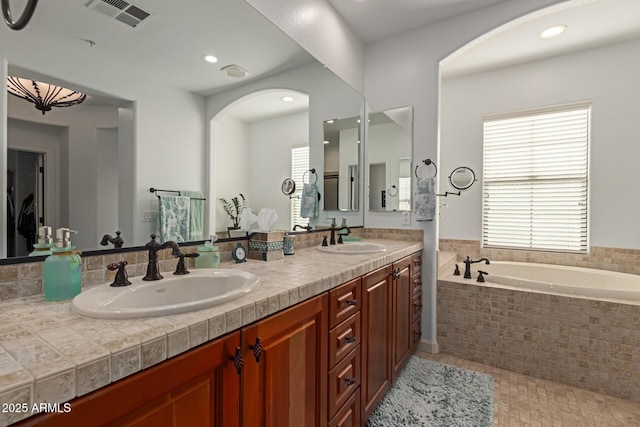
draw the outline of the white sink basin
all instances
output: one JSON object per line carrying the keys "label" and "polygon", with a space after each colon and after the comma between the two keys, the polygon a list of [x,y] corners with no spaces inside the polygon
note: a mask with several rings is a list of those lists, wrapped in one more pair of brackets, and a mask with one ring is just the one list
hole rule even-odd
{"label": "white sink basin", "polygon": [[136,318],[168,315],[193,311],[221,304],[248,294],[259,286],[259,277],[251,273],[232,269],[194,269],[187,275],[177,276],[170,273],[163,273],[164,278],[157,281],[143,281],[142,277],[130,278],[131,285],[123,287],[112,287],[107,284],[95,287],[76,296],[72,302],[72,312],[82,315],[97,318]]}
{"label": "white sink basin", "polygon": [[329,253],[338,254],[354,254],[352,255],[378,253],[386,251],[386,246],[382,244],[371,242],[345,242],[347,243],[325,246],[319,246],[318,250]]}

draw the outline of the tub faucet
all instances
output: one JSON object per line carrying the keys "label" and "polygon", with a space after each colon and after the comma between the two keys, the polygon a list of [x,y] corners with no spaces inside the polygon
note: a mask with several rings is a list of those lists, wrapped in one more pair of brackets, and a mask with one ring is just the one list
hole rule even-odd
{"label": "tub faucet", "polygon": [[482,258],[476,261],[471,260],[471,259],[468,255],[464,261],[465,265],[465,272],[463,277],[466,279],[470,279],[471,278],[471,274],[470,265],[474,263],[478,263],[483,261],[486,263],[485,264],[489,265],[490,263],[489,259],[485,258]]}
{"label": "tub faucet", "polygon": [[159,272],[159,267],[157,255],[157,251],[170,247],[172,248],[172,256],[176,257],[180,257],[182,253],[179,248],[178,244],[174,241],[167,241],[161,244],[155,241],[156,237],[156,234],[151,234],[151,241],[144,246],[148,249],[148,257],[149,257],[146,275],[142,279],[148,281],[160,280],[164,277]]}
{"label": "tub faucet", "polygon": [[293,231],[295,231],[299,228],[307,230],[307,232],[310,232],[312,230],[312,226],[310,225],[304,226],[297,224],[295,224],[293,228]]}

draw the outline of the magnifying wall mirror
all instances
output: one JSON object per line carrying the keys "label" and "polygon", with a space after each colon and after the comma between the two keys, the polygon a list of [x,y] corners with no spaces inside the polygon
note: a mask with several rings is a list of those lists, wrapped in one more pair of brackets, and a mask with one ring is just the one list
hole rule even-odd
{"label": "magnifying wall mirror", "polygon": [[449,177],[449,182],[451,186],[457,190],[462,191],[468,190],[473,184],[477,180],[474,172],[471,168],[465,167],[458,167],[452,171]]}
{"label": "magnifying wall mirror", "polygon": [[369,187],[369,211],[409,211],[411,207],[411,169],[413,108],[408,106],[388,110],[370,113],[368,123],[368,141],[369,153],[368,157]]}

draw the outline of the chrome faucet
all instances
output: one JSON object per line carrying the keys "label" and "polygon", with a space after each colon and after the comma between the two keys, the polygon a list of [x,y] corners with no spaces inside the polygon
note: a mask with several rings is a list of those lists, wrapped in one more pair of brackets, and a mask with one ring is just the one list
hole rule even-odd
{"label": "chrome faucet", "polygon": [[470,279],[471,277],[470,265],[474,263],[478,263],[484,261],[486,265],[489,265],[490,263],[489,259],[485,258],[482,258],[476,261],[471,260],[469,256],[468,255],[464,261],[465,265],[465,272],[463,277],[466,279]]}
{"label": "chrome faucet", "polygon": [[172,256],[176,257],[180,257],[183,255],[178,245],[175,241],[167,241],[161,244],[155,241],[156,237],[155,233],[150,235],[152,240],[145,245],[148,250],[148,263],[146,275],[142,279],[148,281],[160,280],[164,277],[159,272],[159,267],[157,255],[158,250],[164,249],[168,247],[172,247]]}

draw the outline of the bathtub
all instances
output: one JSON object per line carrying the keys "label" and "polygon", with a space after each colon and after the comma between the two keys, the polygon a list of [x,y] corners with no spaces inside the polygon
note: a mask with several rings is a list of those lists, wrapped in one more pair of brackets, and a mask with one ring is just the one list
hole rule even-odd
{"label": "bathtub", "polygon": [[[488,282],[520,289],[594,298],[605,298],[631,300],[640,302],[640,276],[636,275],[585,268],[545,264],[497,261],[487,265],[482,262],[471,265],[472,279],[465,279],[475,281],[478,275],[478,270],[489,273],[484,279]],[[463,262],[458,263],[462,274],[465,266]]]}

